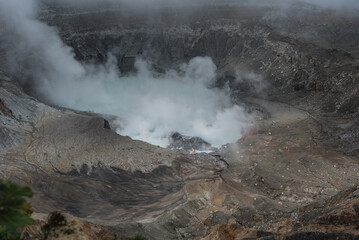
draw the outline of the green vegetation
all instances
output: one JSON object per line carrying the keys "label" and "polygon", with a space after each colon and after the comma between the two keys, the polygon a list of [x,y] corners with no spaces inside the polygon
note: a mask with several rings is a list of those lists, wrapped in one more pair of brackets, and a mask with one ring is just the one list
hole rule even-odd
{"label": "green vegetation", "polygon": [[[20,235],[18,231],[19,228],[34,223],[34,220],[30,218],[32,211],[30,204],[26,201],[25,197],[32,197],[33,195],[31,189],[27,187],[23,187],[13,183],[6,181],[0,180],[0,240],[15,240],[20,239]],[[44,239],[48,239],[47,238],[51,230],[62,226],[66,226],[67,222],[65,216],[59,212],[56,211],[49,214],[49,217],[47,222],[42,228]],[[125,238],[125,240],[147,240],[142,234],[138,234],[133,237]],[[71,234],[75,232],[70,229],[65,230],[65,234]],[[118,238],[116,234],[114,234],[114,240],[117,240]]]}
{"label": "green vegetation", "polygon": [[49,214],[49,216],[48,221],[46,225],[51,228],[56,227],[65,226],[67,223],[65,216],[62,213],[55,211]]}
{"label": "green vegetation", "polygon": [[7,240],[13,239],[17,239],[20,237],[17,231],[18,227],[23,227],[29,224],[34,223],[30,216],[32,212],[30,204],[26,201],[24,197],[32,197],[33,194],[29,187],[22,187],[16,184],[6,181],[0,180],[0,239]]}
{"label": "green vegetation", "polygon": [[[65,226],[67,225],[67,221],[64,215],[59,212],[55,211],[51,213],[50,212],[47,223],[42,227],[42,230],[45,236],[45,238],[46,240],[51,230],[52,229],[63,226]],[[72,234],[73,232],[73,230],[67,230],[67,233],[65,234]]]}

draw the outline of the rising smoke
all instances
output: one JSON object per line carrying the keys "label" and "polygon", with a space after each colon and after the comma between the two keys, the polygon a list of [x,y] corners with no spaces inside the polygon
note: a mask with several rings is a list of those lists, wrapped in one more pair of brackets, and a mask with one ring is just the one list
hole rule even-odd
{"label": "rising smoke", "polygon": [[31,79],[31,85],[36,91],[37,95],[56,105],[82,110],[114,115],[119,117],[120,127],[116,130],[122,134],[163,146],[168,145],[168,137],[171,132],[178,132],[184,135],[198,136],[216,146],[237,140],[250,124],[250,118],[241,107],[232,105],[228,93],[222,90],[208,88],[214,83],[216,76],[216,67],[210,58],[204,57],[198,57],[181,66],[179,70],[170,70],[160,75],[152,71],[149,63],[139,58],[136,62],[137,75],[121,76],[116,66],[116,59],[109,55],[109,61],[104,65],[83,64],[75,60],[73,50],[62,42],[56,30],[37,20],[36,15],[37,7],[36,2],[29,0],[0,0],[1,20],[5,26],[1,32],[11,46],[8,55],[15,70],[18,65],[24,66],[23,75],[25,79]]}

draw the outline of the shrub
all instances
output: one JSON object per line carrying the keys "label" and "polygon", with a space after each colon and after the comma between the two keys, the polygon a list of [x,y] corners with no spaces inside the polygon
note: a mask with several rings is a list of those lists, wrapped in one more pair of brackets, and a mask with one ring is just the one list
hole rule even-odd
{"label": "shrub", "polygon": [[33,221],[30,217],[32,212],[30,204],[26,201],[24,197],[32,197],[33,194],[29,187],[22,187],[16,184],[6,181],[0,180],[0,239],[19,239],[19,234],[17,231],[18,228],[33,223]]}
{"label": "shrub", "polygon": [[47,226],[48,224],[50,228],[64,226],[68,223],[67,222],[65,217],[62,213],[55,211],[49,214],[49,216]]}
{"label": "shrub", "polygon": [[63,226],[67,225],[67,222],[65,217],[62,213],[55,211],[49,214],[48,220],[46,224],[42,227],[42,230],[45,236],[45,240],[46,239],[52,229]]}

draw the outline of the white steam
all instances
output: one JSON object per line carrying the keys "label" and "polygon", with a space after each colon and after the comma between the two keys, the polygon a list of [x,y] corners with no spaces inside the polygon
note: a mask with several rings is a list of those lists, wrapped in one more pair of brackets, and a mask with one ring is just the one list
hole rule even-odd
{"label": "white steam", "polygon": [[243,68],[237,68],[235,72],[235,84],[245,84],[247,85],[255,92],[259,94],[263,94],[265,89],[268,87],[268,82],[265,81],[263,76],[252,71],[246,70],[248,69],[241,67]]}
{"label": "white steam", "polygon": [[183,64],[179,71],[171,70],[161,75],[154,73],[147,62],[143,60],[136,60],[137,74],[130,76],[121,76],[116,66],[115,58],[110,56],[106,65],[102,66],[83,64],[75,60],[73,52],[71,48],[63,44],[55,29],[50,27],[36,19],[36,6],[31,0],[0,0],[0,19],[6,26],[1,33],[6,35],[8,40],[14,43],[9,54],[13,62],[26,66],[25,75],[32,78],[38,94],[55,104],[76,109],[114,115],[119,117],[121,126],[117,131],[121,134],[162,146],[166,146],[168,142],[168,135],[175,131],[185,135],[200,137],[216,146],[239,139],[249,124],[249,118],[240,106],[232,106],[228,94],[224,91],[209,88],[215,80],[216,74],[216,67],[210,58],[202,57],[193,58],[188,64]]}
{"label": "white steam", "polygon": [[51,99],[60,105],[81,110],[88,110],[100,113],[115,115],[121,117],[120,128],[116,130],[122,135],[126,135],[158,145],[164,146],[168,145],[168,137],[170,133],[175,131],[185,135],[198,136],[216,146],[229,142],[236,141],[242,134],[244,130],[249,125],[248,118],[241,107],[231,105],[229,97],[224,91],[207,88],[214,82],[216,68],[210,58],[197,57],[181,67],[182,71],[178,72],[173,70],[161,75],[157,75],[151,71],[148,63],[143,60],[137,60],[135,66],[137,70],[137,74],[130,76],[119,77],[115,62],[110,62],[104,67],[93,69],[87,67],[87,71],[81,76],[66,84],[58,81],[51,82],[45,89],[51,93]]}

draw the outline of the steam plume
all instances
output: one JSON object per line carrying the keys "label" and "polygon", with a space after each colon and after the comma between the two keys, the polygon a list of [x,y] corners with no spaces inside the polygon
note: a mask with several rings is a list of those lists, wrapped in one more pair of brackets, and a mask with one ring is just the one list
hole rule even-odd
{"label": "steam plume", "polygon": [[200,137],[214,145],[219,145],[237,140],[248,126],[250,118],[246,115],[241,107],[232,105],[228,94],[224,91],[209,88],[216,79],[216,67],[210,58],[204,57],[193,58],[188,64],[183,64],[180,71],[170,70],[161,75],[154,73],[147,62],[139,59],[136,63],[137,74],[129,76],[121,76],[116,66],[115,58],[110,56],[106,65],[99,65],[83,64],[75,60],[73,50],[62,42],[56,30],[37,20],[36,16],[37,6],[35,2],[28,0],[0,0],[1,20],[6,24],[2,32],[9,44],[15,43],[7,53],[14,66],[18,65],[25,66],[24,76],[32,81],[31,85],[35,87],[37,94],[56,105],[118,116],[122,125],[117,131],[122,134],[163,146],[168,144],[168,135],[174,131],[187,135]]}

